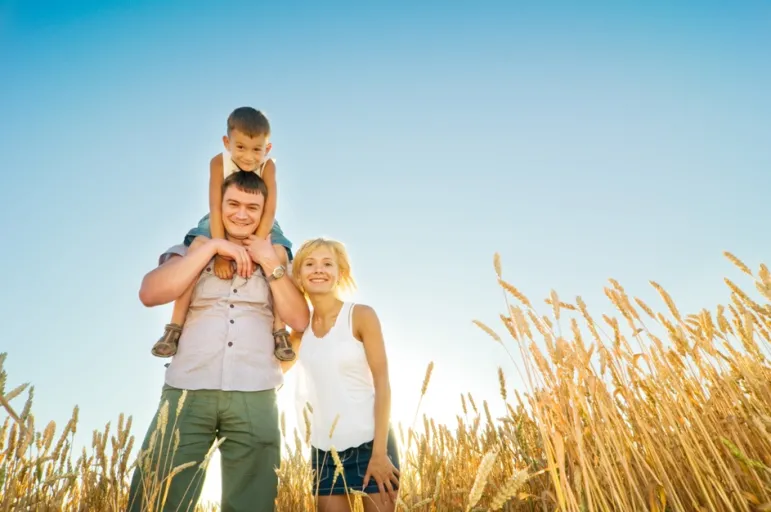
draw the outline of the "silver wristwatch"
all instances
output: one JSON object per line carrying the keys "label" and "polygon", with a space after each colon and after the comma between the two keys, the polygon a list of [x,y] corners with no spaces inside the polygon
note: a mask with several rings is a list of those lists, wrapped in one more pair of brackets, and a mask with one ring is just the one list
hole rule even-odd
{"label": "silver wristwatch", "polygon": [[277,280],[281,278],[285,275],[286,272],[286,268],[282,265],[278,265],[280,266],[275,267],[273,271],[270,275],[267,276],[269,281],[273,281]]}

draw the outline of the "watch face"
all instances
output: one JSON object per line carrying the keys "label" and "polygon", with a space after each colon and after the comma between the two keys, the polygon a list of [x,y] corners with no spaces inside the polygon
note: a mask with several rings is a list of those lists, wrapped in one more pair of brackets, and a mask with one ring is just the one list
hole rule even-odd
{"label": "watch face", "polygon": [[275,268],[272,274],[273,278],[276,279],[283,277],[285,270],[283,266],[280,266]]}

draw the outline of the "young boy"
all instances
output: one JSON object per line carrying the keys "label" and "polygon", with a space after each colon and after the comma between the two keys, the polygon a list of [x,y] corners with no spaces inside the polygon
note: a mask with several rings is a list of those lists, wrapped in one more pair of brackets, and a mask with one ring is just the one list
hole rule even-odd
{"label": "young boy", "polygon": [[[271,148],[269,122],[264,114],[250,107],[240,107],[231,113],[227,121],[227,135],[223,137],[225,151],[212,158],[210,165],[209,196],[210,214],[203,217],[197,227],[188,232],[184,242],[188,248],[196,236],[224,238],[224,227],[221,216],[222,199],[221,188],[225,177],[240,170],[255,172],[264,180],[268,191],[262,216],[255,235],[265,239],[269,233],[276,251],[287,251],[288,261],[292,262],[291,243],[284,235],[279,225],[275,220],[277,187],[275,161],[266,157]],[[164,335],[153,345],[152,354],[158,357],[172,357],[175,353],[189,307],[194,284],[180,298],[175,301],[171,323],[166,325]],[[274,310],[274,326],[275,356],[282,361],[293,361],[296,356],[288,340],[289,334],[283,323]],[[217,255],[215,259],[213,272],[221,279],[231,279],[234,272],[232,262]]]}

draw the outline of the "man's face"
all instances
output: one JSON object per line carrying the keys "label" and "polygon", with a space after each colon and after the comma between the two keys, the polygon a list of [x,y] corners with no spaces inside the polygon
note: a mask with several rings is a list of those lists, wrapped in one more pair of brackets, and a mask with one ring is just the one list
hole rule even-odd
{"label": "man's face", "polygon": [[223,136],[223,142],[226,148],[230,153],[233,161],[242,171],[253,171],[259,167],[265,159],[271,147],[268,135],[260,135],[251,137],[236,129],[231,131],[230,136]]}
{"label": "man's face", "polygon": [[246,192],[236,187],[231,185],[226,190],[223,196],[222,212],[223,224],[226,232],[231,238],[240,239],[244,239],[255,232],[262,216],[265,198],[261,193],[256,193]]}

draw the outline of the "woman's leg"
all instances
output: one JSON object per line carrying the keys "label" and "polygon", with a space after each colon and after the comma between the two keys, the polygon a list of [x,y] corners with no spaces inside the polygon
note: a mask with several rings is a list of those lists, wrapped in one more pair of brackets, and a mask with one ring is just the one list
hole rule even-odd
{"label": "woman's leg", "polygon": [[395,503],[390,501],[386,504],[382,503],[379,493],[377,494],[369,494],[365,497],[362,497],[365,512],[393,512],[395,509]]}
{"label": "woman's leg", "polygon": [[345,495],[334,495],[330,496],[318,496],[316,500],[317,506],[317,512],[350,512],[351,510],[348,499],[354,499]]}
{"label": "woman's leg", "polygon": [[[393,512],[395,509],[395,501],[390,498],[387,488],[384,488],[386,494],[382,497],[376,483],[375,478],[370,478],[366,491],[368,496],[362,498],[365,512]],[[395,433],[393,429],[389,427],[387,446],[387,453],[393,465],[400,470],[400,464],[398,454],[398,448]],[[372,454],[371,443],[366,451],[365,457],[360,460],[359,467],[359,475],[365,474]],[[397,498],[399,491],[398,486],[394,486],[394,492]]]}
{"label": "woman's leg", "polygon": [[[317,512],[351,512],[352,508],[353,497],[346,494],[345,472],[336,476],[336,467],[331,453],[311,447],[311,462],[314,478],[312,493],[314,494]],[[337,455],[343,461],[349,460],[350,455],[346,450]]]}

